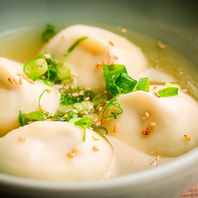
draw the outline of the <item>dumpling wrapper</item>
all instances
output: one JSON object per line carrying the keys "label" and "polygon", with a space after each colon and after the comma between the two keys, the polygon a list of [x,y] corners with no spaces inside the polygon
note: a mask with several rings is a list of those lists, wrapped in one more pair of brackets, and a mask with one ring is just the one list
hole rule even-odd
{"label": "dumpling wrapper", "polygon": [[[83,143],[83,132],[82,128],[75,126],[73,123],[52,121],[36,122],[16,129],[9,133],[0,140],[0,172],[21,177],[43,180],[64,181],[75,181],[98,180],[106,176],[113,175],[114,168],[114,152],[112,147],[107,140],[92,130],[86,130],[86,138]],[[74,151],[74,157],[67,156]],[[93,137],[99,139],[94,141]],[[97,148],[94,151],[93,147]]]}
{"label": "dumpling wrapper", "polygon": [[[19,110],[25,107],[21,112],[26,113],[39,110],[38,107],[38,99],[41,94],[45,89],[49,89],[51,92],[48,94],[44,93],[41,99],[41,103],[42,107],[52,113],[56,112],[56,111],[59,106],[60,102],[59,103],[60,96],[59,92],[54,88],[52,88],[46,85],[41,81],[36,81],[34,85],[29,82],[16,74],[20,74],[24,75],[23,70],[23,64],[4,58],[0,58],[0,103],[1,107],[0,114],[0,137],[4,136],[8,132],[20,126],[18,120]],[[14,79],[18,84],[8,82],[8,78]],[[22,85],[19,84],[20,77],[22,80]]]}
{"label": "dumpling wrapper", "polygon": [[[140,48],[135,45],[124,38],[116,34],[106,30],[100,28],[83,25],[74,25],[60,31],[57,35],[53,37],[49,43],[44,46],[40,53],[49,52],[56,57],[58,61],[65,61],[69,63],[74,72],[78,74],[76,78],[78,85],[85,87],[87,86],[98,87],[101,89],[105,89],[105,79],[104,81],[102,66],[96,67],[97,63],[104,64],[120,64],[125,65],[130,76],[134,77],[144,71],[147,67],[147,61],[145,57]],[[66,58],[63,55],[75,41],[84,36],[88,36],[88,39],[81,42]],[[114,46],[110,45],[111,42]]]}
{"label": "dumpling wrapper", "polygon": [[[157,98],[153,93],[166,87],[161,86],[157,86],[157,89],[153,89],[154,86],[150,86],[150,93],[142,91],[138,91],[123,95],[120,95],[118,100],[123,108],[123,114],[119,115],[117,119],[106,119],[104,126],[109,130],[109,134],[126,143],[148,154],[155,155],[159,155],[165,157],[175,157],[185,153],[191,150],[197,146],[198,139],[197,126],[197,122],[198,104],[193,98],[186,94],[180,91],[177,96],[167,97],[163,97]],[[142,130],[148,127],[150,122],[154,122],[157,126],[151,127],[151,133],[148,135],[143,135]],[[115,133],[113,131],[113,126],[117,123],[119,126]],[[141,119],[145,116],[145,112],[148,112],[150,116],[145,120]],[[188,141],[184,136],[185,134],[190,136],[192,140]]]}

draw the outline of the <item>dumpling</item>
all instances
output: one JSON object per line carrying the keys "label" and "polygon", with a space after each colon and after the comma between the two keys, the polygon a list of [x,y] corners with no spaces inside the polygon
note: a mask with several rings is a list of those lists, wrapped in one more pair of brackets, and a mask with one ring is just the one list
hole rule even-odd
{"label": "dumpling", "polygon": [[51,91],[49,94],[45,93],[41,99],[41,103],[42,107],[52,113],[56,111],[60,103],[59,100],[60,96],[57,90],[46,85],[40,81],[33,82],[29,80],[25,80],[22,76],[24,76],[23,71],[23,64],[4,58],[0,58],[0,96],[1,94],[0,101],[1,106],[0,115],[0,137],[1,137],[10,131],[18,127],[19,127],[18,117],[20,109],[24,107],[23,113],[25,113],[38,110],[38,99],[42,92],[46,89],[50,89]]}
{"label": "dumpling", "polygon": [[[104,78],[103,76],[102,65],[107,64],[120,64],[125,65],[130,76],[134,77],[140,73],[147,69],[147,61],[145,57],[140,48],[136,46],[130,42],[126,39],[109,31],[100,28],[83,25],[73,25],[63,30],[59,33],[42,49],[40,53],[49,52],[55,56],[58,61],[65,61],[69,63],[74,71],[78,76],[76,77],[78,85],[86,87],[87,86],[99,87],[104,90],[105,84]],[[75,41],[84,36],[88,36],[88,39],[79,44],[66,58],[63,55],[67,50]]]}
{"label": "dumpling", "polygon": [[73,123],[52,121],[39,121],[16,129],[9,133],[0,140],[0,172],[17,176],[35,179],[43,180],[66,181],[74,181],[97,180],[109,175],[113,175],[114,168],[114,152],[112,147],[107,140],[92,130],[86,130],[86,138],[83,143],[83,130],[79,127],[75,126]]}
{"label": "dumpling", "polygon": [[[158,97],[153,93],[165,87],[161,86],[150,86],[150,93],[141,91],[133,92],[125,95],[121,95],[118,100],[123,108],[123,114],[119,115],[117,119],[110,119],[106,120],[104,125],[108,128],[109,134],[128,144],[137,148],[146,153],[153,155],[160,155],[166,157],[174,157],[185,153],[196,147],[198,142],[197,125],[197,120],[198,106],[196,100],[180,90],[178,96],[164,97]],[[113,128],[115,125],[117,129],[114,133]],[[148,136],[143,134],[148,133]]]}

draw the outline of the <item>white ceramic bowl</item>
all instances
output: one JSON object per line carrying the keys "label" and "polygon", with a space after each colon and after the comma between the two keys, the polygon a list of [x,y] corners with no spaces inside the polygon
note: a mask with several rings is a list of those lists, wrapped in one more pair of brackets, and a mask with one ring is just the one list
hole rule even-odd
{"label": "white ceramic bowl", "polygon": [[[39,0],[32,1],[22,0],[13,1],[9,0],[0,0],[0,33],[7,31],[31,25],[42,25],[47,23],[58,24],[75,24],[79,23],[103,27],[108,25],[115,26],[120,26],[142,32],[158,39],[165,40],[194,62],[197,66],[196,70],[198,71],[198,61],[197,57],[198,51],[198,12],[197,14],[198,2],[186,0],[184,1],[172,1],[168,0],[164,1],[159,0],[147,1],[124,0],[120,1],[114,0],[101,1],[85,0]],[[8,175],[0,174],[0,196],[3,197],[11,196],[16,197],[69,197],[114,197],[142,197],[163,198],[178,197],[195,184],[198,180],[198,149],[196,149],[180,157],[176,160],[161,167],[103,181],[81,182],[49,182],[20,178]]]}

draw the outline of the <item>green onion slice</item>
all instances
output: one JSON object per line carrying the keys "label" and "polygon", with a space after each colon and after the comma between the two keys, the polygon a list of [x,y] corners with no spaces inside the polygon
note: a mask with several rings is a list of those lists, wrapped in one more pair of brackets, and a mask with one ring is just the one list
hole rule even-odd
{"label": "green onion slice", "polygon": [[127,92],[131,92],[134,88],[137,83],[137,81],[132,78],[126,73],[121,73],[119,77],[116,79],[115,84],[116,86],[120,88],[124,91]]}
{"label": "green onion slice", "polygon": [[103,74],[105,78],[106,88],[107,92],[111,95],[115,95],[119,94],[119,89],[115,84],[116,79],[120,76],[121,73],[126,73],[127,75],[127,71],[124,65],[114,64],[110,65],[104,65],[103,68]]}
{"label": "green onion slice", "polygon": [[65,57],[71,53],[80,43],[89,38],[87,37],[89,36],[86,36],[79,38],[65,53],[64,52],[64,57]]}
{"label": "green onion slice", "polygon": [[174,87],[180,89],[181,89],[181,86],[178,84],[174,83],[166,82],[164,86],[167,87]]}
{"label": "green onion slice", "polygon": [[149,85],[149,80],[146,76],[146,78],[140,78],[140,79],[136,87],[136,90],[139,90],[149,92],[149,87],[150,83]]}
{"label": "green onion slice", "polygon": [[48,65],[46,61],[44,60],[46,59],[39,58],[37,59],[36,59],[25,64],[23,68],[24,73],[30,78],[34,80],[39,77],[40,77],[44,74],[45,74],[48,69]]}
{"label": "green onion slice", "polygon": [[105,127],[101,126],[96,126],[98,127],[94,127],[94,129],[97,133],[103,137],[106,137],[104,136],[108,135],[108,131]]}
{"label": "green onion slice", "polygon": [[157,92],[160,97],[167,97],[174,96],[178,95],[178,88],[174,87],[168,87],[166,88],[165,88]]}
{"label": "green onion slice", "polygon": [[56,33],[55,31],[55,27],[53,25],[49,24],[48,24],[46,29],[42,34],[42,39],[44,42],[48,42],[51,38],[53,38]]}
{"label": "green onion slice", "polygon": [[52,67],[56,66],[57,62],[56,59],[51,53],[47,52],[42,54],[41,54],[36,58],[41,58],[45,59],[49,66],[54,66]]}
{"label": "green onion slice", "polygon": [[[117,98],[105,104],[106,107],[105,108],[102,113],[102,117],[105,119],[109,118],[113,118],[116,119],[118,115],[122,114],[123,112],[123,110],[120,103],[115,101],[117,100]],[[112,108],[111,113],[107,113],[109,114],[105,116],[105,112],[108,110],[109,112],[111,107]]]}
{"label": "green onion slice", "polygon": [[57,73],[57,77],[61,80],[65,80],[69,78],[70,76],[70,65],[66,62],[61,62],[59,63],[58,63],[56,67]]}
{"label": "green onion slice", "polygon": [[93,102],[95,107],[96,107],[100,104],[104,104],[103,103],[107,98],[107,94],[103,92],[101,92],[99,93],[93,97],[92,103]]}
{"label": "green onion slice", "polygon": [[50,91],[49,89],[45,89],[41,94],[39,97],[38,106],[40,111],[42,112],[40,102],[41,102],[41,98],[46,91],[49,95]]}

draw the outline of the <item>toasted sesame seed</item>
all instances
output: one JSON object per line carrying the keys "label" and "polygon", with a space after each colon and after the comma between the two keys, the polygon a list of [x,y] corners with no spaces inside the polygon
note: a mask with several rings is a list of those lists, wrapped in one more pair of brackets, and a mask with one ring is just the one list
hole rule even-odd
{"label": "toasted sesame seed", "polygon": [[144,116],[143,118],[142,116],[142,120],[146,120],[148,119]]}
{"label": "toasted sesame seed", "polygon": [[63,89],[68,90],[69,88],[69,86],[63,86]]}
{"label": "toasted sesame seed", "polygon": [[82,112],[86,115],[88,115],[90,113],[87,111]]}
{"label": "toasted sesame seed", "polygon": [[77,153],[79,149],[78,147],[74,147],[71,152],[72,153]]}
{"label": "toasted sesame seed", "polygon": [[105,121],[105,119],[103,118],[101,118],[101,125],[103,125]]}
{"label": "toasted sesame seed", "polygon": [[186,93],[187,91],[188,93],[188,89],[182,89],[181,91]]}
{"label": "toasted sesame seed", "polygon": [[63,40],[66,36],[67,35],[62,35],[61,37]]}
{"label": "toasted sesame seed", "polygon": [[146,130],[145,129],[141,129],[143,130],[141,131],[143,135],[146,135]]}
{"label": "toasted sesame seed", "polygon": [[117,60],[120,59],[115,55],[113,55],[113,58]]}
{"label": "toasted sesame seed", "polygon": [[126,33],[127,31],[127,29],[123,28],[122,27],[121,32]]}
{"label": "toasted sesame seed", "polygon": [[42,66],[45,62],[46,61],[40,61],[36,64],[38,64],[38,66]]}
{"label": "toasted sesame seed", "polygon": [[166,44],[165,46],[160,40],[159,42],[158,40],[157,45],[160,49],[165,49],[166,48]]}
{"label": "toasted sesame seed", "polygon": [[190,141],[191,139],[190,135],[185,134],[184,136],[186,139],[186,140]]}
{"label": "toasted sesame seed", "polygon": [[98,147],[97,146],[93,146],[93,150],[95,151],[99,151]]}
{"label": "toasted sesame seed", "polygon": [[79,96],[79,93],[74,93],[71,95],[75,97]]}
{"label": "toasted sesame seed", "polygon": [[50,117],[54,116],[54,113],[50,113],[49,116],[52,116]]}
{"label": "toasted sesame seed", "polygon": [[86,101],[90,100],[90,97],[86,97],[85,99],[84,97],[84,101]]}
{"label": "toasted sesame seed", "polygon": [[118,124],[114,124],[113,128],[113,132],[116,132],[118,129],[119,125]]}
{"label": "toasted sesame seed", "polygon": [[110,56],[109,52],[107,52],[108,57],[111,58],[111,54]]}
{"label": "toasted sesame seed", "polygon": [[150,117],[150,114],[147,112],[145,112],[145,117],[148,118]]}
{"label": "toasted sesame seed", "polygon": [[155,122],[151,122],[148,124],[152,127],[155,127],[156,125],[156,123]]}
{"label": "toasted sesame seed", "polygon": [[75,155],[75,153],[67,153],[67,155],[69,158],[73,158]]}
{"label": "toasted sesame seed", "polygon": [[112,46],[114,46],[114,43],[110,41],[109,40],[109,44]]}
{"label": "toasted sesame seed", "polygon": [[44,56],[42,56],[46,59],[49,59],[50,57],[50,55],[48,54],[44,54]]}
{"label": "toasted sesame seed", "polygon": [[98,69],[102,67],[102,64],[100,63],[98,63],[95,65]]}
{"label": "toasted sesame seed", "polygon": [[160,95],[156,92],[154,92],[154,95],[158,97],[159,99],[160,97]]}
{"label": "toasted sesame seed", "polygon": [[91,87],[85,87],[85,90],[91,90]]}
{"label": "toasted sesame seed", "polygon": [[70,76],[73,77],[77,77],[79,75],[76,73],[72,73],[74,72],[70,73]]}
{"label": "toasted sesame seed", "polygon": [[100,126],[101,125],[101,121],[99,121],[94,125],[96,126]]}
{"label": "toasted sesame seed", "polygon": [[84,95],[84,91],[82,89],[79,93],[79,95]]}
{"label": "toasted sesame seed", "polygon": [[68,116],[68,114],[65,114],[63,117],[65,120]]}
{"label": "toasted sesame seed", "polygon": [[20,76],[19,83],[21,86],[23,83],[23,81],[21,77]]}
{"label": "toasted sesame seed", "polygon": [[151,133],[151,129],[149,125],[146,129],[147,136],[148,135]]}
{"label": "toasted sesame seed", "polygon": [[102,111],[103,107],[101,105],[98,109],[99,112]]}
{"label": "toasted sesame seed", "polygon": [[27,138],[27,137],[23,135],[19,137],[19,141],[21,141],[21,142],[26,140]]}
{"label": "toasted sesame seed", "polygon": [[18,85],[19,84],[17,80],[15,79],[13,79],[13,83],[16,85]]}
{"label": "toasted sesame seed", "polygon": [[156,90],[157,88],[157,86],[155,86],[154,85],[153,90]]}
{"label": "toasted sesame seed", "polygon": [[78,111],[75,109],[73,109],[72,112],[78,114]]}
{"label": "toasted sesame seed", "polygon": [[13,83],[13,81],[9,76],[8,80],[12,85]]}
{"label": "toasted sesame seed", "polygon": [[35,84],[35,82],[29,79],[28,78],[28,82],[31,84]]}

